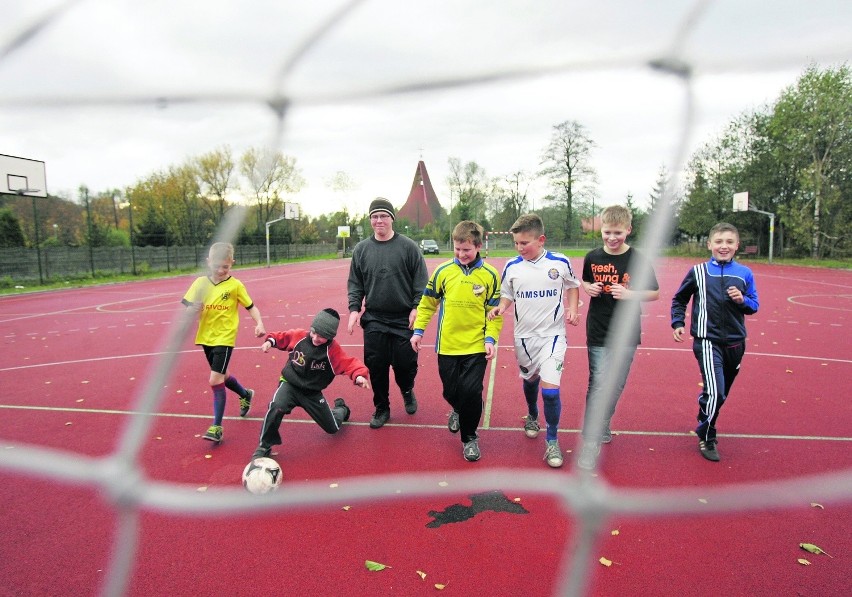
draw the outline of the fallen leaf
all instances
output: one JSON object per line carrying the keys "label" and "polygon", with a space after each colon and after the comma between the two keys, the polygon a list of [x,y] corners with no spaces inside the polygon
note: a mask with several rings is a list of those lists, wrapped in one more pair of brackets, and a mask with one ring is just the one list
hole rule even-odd
{"label": "fallen leaf", "polygon": [[793,373],[793,371],[789,369],[786,369],[786,373]]}
{"label": "fallen leaf", "polygon": [[615,529],[611,531],[611,535],[614,536],[621,534],[619,533],[621,532],[617,529]]}
{"label": "fallen leaf", "polygon": [[390,568],[390,566],[379,563],[374,561],[366,560],[365,563],[366,568],[371,571],[380,571],[386,568]]}
{"label": "fallen leaf", "polygon": [[699,500],[698,501],[704,504],[706,504],[709,502],[704,498],[699,498]]}
{"label": "fallen leaf", "polygon": [[426,577],[426,573],[422,571],[418,570],[417,573],[423,581]]}
{"label": "fallen leaf", "polygon": [[811,562],[803,558],[800,558],[796,561],[802,565],[808,566],[811,565]]}
{"label": "fallen leaf", "polygon": [[345,511],[349,511],[351,508],[351,506],[350,506],[346,505],[348,506],[344,506],[341,508]]}
{"label": "fallen leaf", "polygon": [[84,402],[84,399],[81,398],[76,400],[77,403],[81,403]]}
{"label": "fallen leaf", "polygon": [[211,459],[212,457],[212,455],[210,454],[206,454],[205,457],[205,459]]}
{"label": "fallen leaf", "polygon": [[812,502],[810,505],[815,508],[824,509],[824,506],[818,503],[816,503]]}
{"label": "fallen leaf", "polygon": [[70,422],[66,422],[65,425],[68,426],[72,425],[72,422],[68,421]]}
{"label": "fallen leaf", "polygon": [[436,584],[434,585],[437,590],[442,590],[446,588],[446,584]]}
{"label": "fallen leaf", "polygon": [[809,543],[799,543],[799,547],[811,553],[818,554],[822,554],[826,555],[831,558],[833,557],[819,547],[813,544]]}
{"label": "fallen leaf", "polygon": [[521,498],[517,497],[512,501],[517,502],[521,502]]}
{"label": "fallen leaf", "polygon": [[604,557],[600,557],[599,562],[603,565],[609,567],[611,567],[613,562]]}

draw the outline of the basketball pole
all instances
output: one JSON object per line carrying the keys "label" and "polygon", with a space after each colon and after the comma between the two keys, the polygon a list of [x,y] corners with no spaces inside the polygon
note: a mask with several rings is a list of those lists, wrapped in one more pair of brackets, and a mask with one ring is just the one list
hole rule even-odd
{"label": "basketball pole", "polygon": [[[38,216],[36,200],[36,195],[32,195],[33,218],[35,242],[37,253],[37,257],[39,277],[39,284],[43,285],[43,273],[41,259],[40,244],[40,240],[38,228]],[[34,193],[38,191],[35,189],[30,189],[25,188],[14,190],[15,194],[22,197],[27,195],[27,193]]]}
{"label": "basketball pole", "polygon": [[751,211],[765,215],[770,218],[769,229],[768,263],[773,263],[774,236],[774,232],[775,214],[771,212],[768,212],[757,209],[749,204],[749,211]]}

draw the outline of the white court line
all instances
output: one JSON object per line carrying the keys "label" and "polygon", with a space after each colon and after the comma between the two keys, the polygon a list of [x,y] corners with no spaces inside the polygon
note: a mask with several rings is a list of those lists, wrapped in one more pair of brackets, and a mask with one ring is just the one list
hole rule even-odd
{"label": "white court line", "polygon": [[81,311],[90,310],[99,311],[102,307],[140,301],[143,300],[148,300],[153,297],[162,296],[167,296],[174,293],[160,293],[155,295],[140,297],[107,303],[94,304],[67,309],[50,312],[38,313],[9,318],[0,320],[0,323],[5,323],[42,317],[46,317],[64,314],[69,314]]}
{"label": "white court line", "polygon": [[[141,416],[165,418],[209,419],[211,414],[163,413],[149,413],[138,411],[114,409],[92,409],[65,407],[55,407],[12,405],[0,404],[0,410],[17,410],[87,414],[106,414],[128,416]],[[724,433],[719,437],[728,438],[768,440],[829,441],[852,442],[852,437],[818,436],[785,435],[775,434],[746,434]],[[636,431],[625,431],[613,429],[613,435],[630,435],[648,437],[695,437],[694,432]],[[418,429],[446,429],[446,424],[388,423],[384,427],[394,427]],[[522,426],[515,427],[488,427],[489,431],[509,432],[520,435]],[[263,417],[250,417],[224,416],[225,421],[263,421]],[[316,424],[313,420],[285,419],[282,424]],[[579,434],[581,429],[558,429],[560,434]],[[345,425],[360,426],[368,426],[369,422],[357,422],[349,421]]]}
{"label": "white court line", "polygon": [[[90,362],[97,362],[115,359],[124,359],[157,356],[167,353],[161,352],[141,353],[126,355],[113,355],[102,357],[24,365],[0,368],[0,372],[22,370],[55,366],[71,365]],[[747,352],[747,355],[789,359],[852,364],[852,360],[848,359],[802,356],[786,354],[777,354],[753,352]],[[490,414],[490,399],[493,395],[494,381],[496,371],[497,355],[492,361],[488,385],[485,390],[488,397],[486,405]],[[637,353],[644,351],[660,351],[693,353],[690,348],[664,348],[644,347],[640,345]],[[200,351],[199,347],[194,349],[183,350],[173,354],[190,354]],[[241,346],[233,350],[258,350],[259,346]],[[363,347],[363,344],[341,344],[343,348]],[[586,346],[569,346],[567,350],[586,350]],[[424,348],[429,346],[424,344]]]}

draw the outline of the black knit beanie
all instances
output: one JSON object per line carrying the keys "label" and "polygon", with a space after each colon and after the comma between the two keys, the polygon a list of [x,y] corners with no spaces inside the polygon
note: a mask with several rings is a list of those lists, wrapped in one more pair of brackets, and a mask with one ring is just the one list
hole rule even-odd
{"label": "black knit beanie", "polygon": [[390,201],[384,198],[378,197],[372,201],[369,208],[369,215],[371,216],[377,212],[387,212],[395,221],[395,211],[393,206]]}

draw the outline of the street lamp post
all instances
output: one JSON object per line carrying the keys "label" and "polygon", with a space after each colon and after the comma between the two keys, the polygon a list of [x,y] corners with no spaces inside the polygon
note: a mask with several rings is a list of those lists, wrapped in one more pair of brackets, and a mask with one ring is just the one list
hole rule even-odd
{"label": "street lamp post", "polygon": [[134,236],[133,213],[132,198],[128,193],[127,197],[128,201],[129,217],[129,234],[131,253],[132,274],[135,276],[136,272],[135,253]]}

